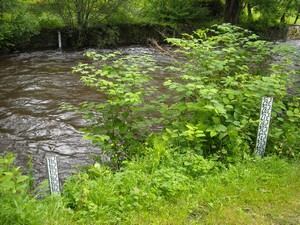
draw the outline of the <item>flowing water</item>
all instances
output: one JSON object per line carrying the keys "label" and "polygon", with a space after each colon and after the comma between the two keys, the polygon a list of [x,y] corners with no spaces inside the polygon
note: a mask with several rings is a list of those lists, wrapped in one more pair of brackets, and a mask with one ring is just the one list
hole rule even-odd
{"label": "flowing water", "polygon": [[[71,74],[71,67],[75,66],[80,62],[87,62],[90,60],[82,55],[85,51],[70,52],[64,51],[43,51],[39,52],[14,54],[0,58],[0,154],[10,150],[18,155],[17,160],[17,164],[26,165],[29,156],[32,161],[32,171],[38,181],[47,177],[46,170],[46,155],[57,155],[59,171],[62,179],[68,175],[74,166],[79,165],[87,164],[91,162],[90,155],[94,153],[99,155],[100,150],[93,148],[91,143],[82,139],[82,133],[78,132],[78,128],[85,126],[84,122],[78,114],[60,109],[61,104],[74,104],[88,100],[96,100],[99,96],[96,91],[84,86],[79,80],[80,75]],[[144,47],[129,47],[115,50],[132,55],[140,55],[153,54],[154,50]],[[108,50],[101,50],[102,53],[111,52]],[[157,60],[162,61],[163,58]]]}
{"label": "flowing water", "polygon": [[292,69],[295,69],[296,73],[293,77],[293,84],[291,88],[290,86],[290,94],[295,95],[300,97],[300,40],[289,40],[288,39],[287,44],[295,47],[295,53],[293,58],[294,64],[292,65]]}
{"label": "flowing water", "polygon": [[[80,76],[71,73],[71,67],[75,66],[80,62],[87,62],[90,60],[83,56],[84,51],[71,52],[63,51],[44,51],[38,52],[14,54],[0,58],[0,155],[7,151],[11,151],[17,154],[17,164],[25,166],[29,156],[32,161],[32,171],[38,182],[47,177],[46,168],[46,161],[45,157],[48,155],[56,155],[61,179],[65,178],[72,170],[73,166],[88,164],[92,162],[89,155],[101,152],[93,147],[91,143],[82,139],[82,134],[77,129],[85,125],[80,116],[75,113],[60,109],[61,104],[75,104],[87,100],[95,100],[99,97],[95,91],[82,85],[79,80]],[[144,47],[129,47],[115,50],[134,55],[142,55],[155,53],[152,49]],[[156,60],[163,63],[166,59],[162,55],[156,54]],[[290,43],[300,48],[300,41],[295,41]],[[110,51],[102,50],[102,54]]]}

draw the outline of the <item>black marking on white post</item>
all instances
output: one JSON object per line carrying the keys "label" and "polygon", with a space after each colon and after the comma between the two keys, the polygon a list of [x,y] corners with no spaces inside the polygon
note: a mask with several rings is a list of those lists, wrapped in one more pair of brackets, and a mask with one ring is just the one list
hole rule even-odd
{"label": "black marking on white post", "polygon": [[264,155],[267,142],[269,126],[270,122],[272,108],[273,98],[271,97],[263,97],[262,99],[260,115],[260,121],[258,129],[256,145],[255,152],[261,156],[262,158]]}
{"label": "black marking on white post", "polygon": [[60,193],[60,187],[58,173],[57,161],[55,156],[49,156],[46,158],[47,162],[48,176],[49,181],[50,193],[52,194],[56,193]]}

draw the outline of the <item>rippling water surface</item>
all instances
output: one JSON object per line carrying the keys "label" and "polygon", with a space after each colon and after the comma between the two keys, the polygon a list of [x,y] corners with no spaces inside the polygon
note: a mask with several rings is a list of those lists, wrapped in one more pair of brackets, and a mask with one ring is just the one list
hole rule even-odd
{"label": "rippling water surface", "polygon": [[[28,160],[28,156],[32,157],[33,166],[32,170],[38,181],[47,177],[45,157],[48,155],[57,155],[60,178],[64,178],[71,170],[73,166],[86,164],[91,162],[90,157],[91,153],[99,153],[100,150],[92,147],[91,143],[82,139],[82,134],[76,130],[84,125],[84,121],[77,114],[60,109],[60,106],[65,103],[74,104],[87,100],[94,100],[100,97],[94,90],[82,85],[79,80],[80,76],[71,73],[71,67],[75,66],[80,62],[87,62],[90,60],[82,55],[86,51],[71,52],[61,51],[44,51],[38,52],[14,54],[0,58],[0,153],[7,151],[13,151],[18,155],[17,160],[18,164],[25,165]],[[153,49],[142,47],[128,47],[115,50],[134,55],[140,55],[153,54]],[[99,52],[105,53],[110,51],[103,50]]]}

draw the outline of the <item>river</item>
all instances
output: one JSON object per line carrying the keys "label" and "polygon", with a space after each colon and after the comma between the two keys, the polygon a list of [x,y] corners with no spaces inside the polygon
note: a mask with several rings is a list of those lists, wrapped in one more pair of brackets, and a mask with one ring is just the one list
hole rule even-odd
{"label": "river", "polygon": [[[3,155],[7,150],[17,154],[17,165],[26,165],[30,156],[32,163],[32,172],[38,182],[47,177],[46,166],[46,156],[51,155],[57,156],[60,179],[63,179],[71,172],[73,167],[91,163],[90,155],[99,153],[101,151],[93,147],[91,143],[82,139],[82,133],[77,130],[85,124],[78,114],[60,109],[61,104],[74,104],[88,100],[95,100],[98,96],[96,91],[84,86],[79,80],[80,76],[71,73],[71,68],[75,66],[80,62],[90,62],[88,58],[83,56],[86,51],[93,51],[94,49],[73,52],[63,51],[43,51],[27,53],[13,54],[0,58],[0,154]],[[113,51],[120,51],[130,55],[142,55],[153,54],[154,50],[150,48],[136,46],[132,47],[120,48]],[[98,52],[103,53],[111,52],[112,50],[98,50]]]}
{"label": "river", "polygon": [[[87,62],[90,60],[82,55],[89,50],[72,52],[64,51],[43,51],[27,53],[21,53],[0,57],[0,154],[2,155],[9,150],[17,154],[17,165],[26,165],[29,156],[31,158],[32,166],[31,170],[38,183],[47,177],[46,166],[46,156],[51,155],[57,156],[60,180],[63,179],[72,172],[74,167],[92,163],[90,155],[99,153],[100,149],[94,148],[91,143],[82,139],[82,134],[77,129],[85,125],[85,123],[78,114],[60,109],[61,104],[74,104],[88,100],[94,100],[98,98],[97,92],[87,87],[84,87],[79,80],[80,76],[71,73],[71,68],[75,66],[80,62]],[[120,51],[132,55],[139,55],[156,54],[156,60],[160,62],[166,60],[164,56],[155,52],[151,48],[136,46],[116,49],[114,51]],[[290,44],[300,47],[300,41],[291,41]],[[105,53],[110,52],[113,50],[96,50]]]}

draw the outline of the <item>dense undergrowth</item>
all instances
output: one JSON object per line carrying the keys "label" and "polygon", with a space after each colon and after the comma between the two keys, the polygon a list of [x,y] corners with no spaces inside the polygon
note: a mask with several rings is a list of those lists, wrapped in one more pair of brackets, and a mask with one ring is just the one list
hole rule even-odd
{"label": "dense undergrowth", "polygon": [[[9,154],[0,159],[0,224],[222,224],[226,222],[232,224],[297,224],[299,220],[299,198],[300,194],[299,161],[299,97],[288,95],[288,88],[292,83],[292,77],[300,73],[287,66],[293,64],[292,58],[287,57],[293,52],[286,47],[259,40],[257,36],[248,31],[225,23],[206,30],[200,30],[181,39],[167,39],[177,49],[167,54],[173,58],[173,64],[163,68],[148,56],[135,58],[118,53],[103,55],[96,53],[87,53],[96,60],[93,64],[81,64],[73,70],[82,74],[81,81],[99,92],[102,100],[98,102],[85,102],[78,106],[64,106],[64,108],[82,113],[88,125],[84,130],[86,139],[90,140],[101,149],[94,165],[88,166],[66,179],[61,195],[47,195],[47,186],[32,190],[30,176],[22,175],[19,168],[13,166],[14,155]],[[263,96],[273,96],[274,102],[266,158],[261,159],[253,155],[259,116],[260,103]],[[159,90],[163,88],[166,90],[163,95]]]}
{"label": "dense undergrowth", "polygon": [[120,171],[115,172],[104,166],[97,164],[88,167],[83,171],[69,178],[66,182],[61,196],[48,194],[48,189],[44,184],[36,190],[31,190],[28,182],[29,176],[21,175],[11,164],[13,157],[9,154],[4,158],[0,158],[1,175],[0,180],[0,224],[137,224],[279,224],[298,224],[300,220],[300,194],[299,161],[282,159],[277,157],[255,158],[224,168],[217,166],[216,162],[209,161],[198,157],[198,163],[191,166],[188,161],[181,162],[171,153],[166,153],[161,158],[159,167],[155,167],[150,159],[154,153],[149,153],[145,158],[128,163],[128,166]]}

